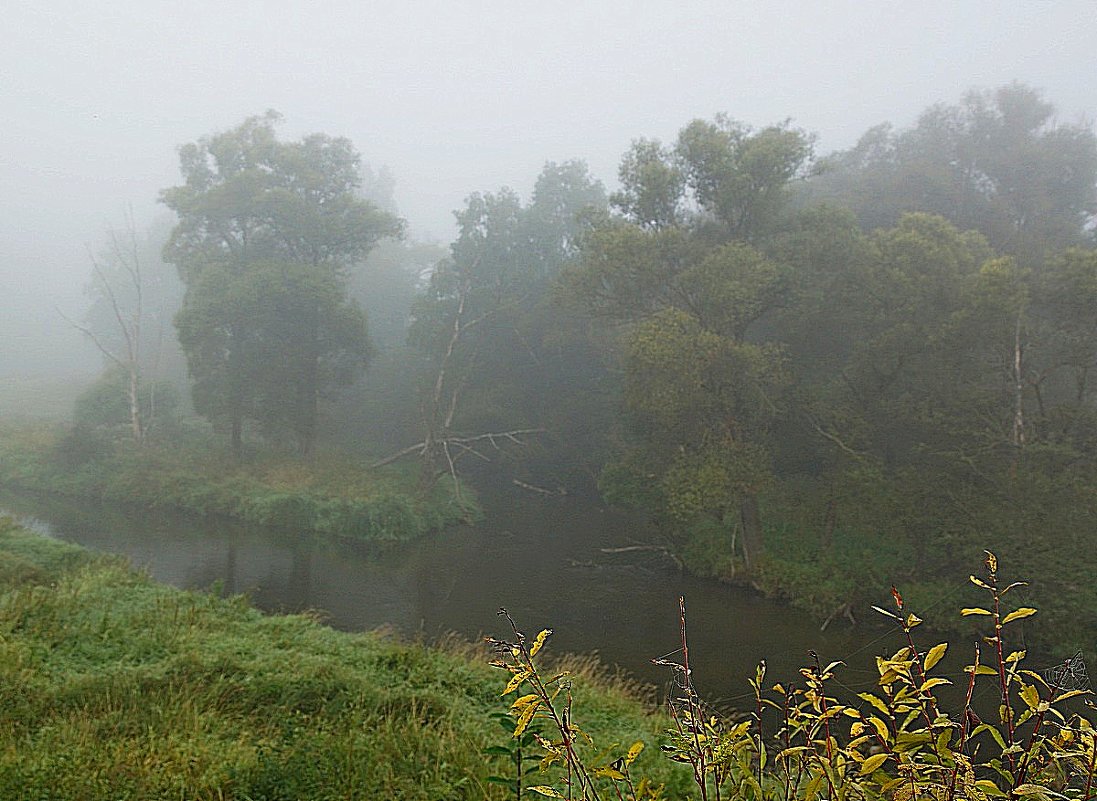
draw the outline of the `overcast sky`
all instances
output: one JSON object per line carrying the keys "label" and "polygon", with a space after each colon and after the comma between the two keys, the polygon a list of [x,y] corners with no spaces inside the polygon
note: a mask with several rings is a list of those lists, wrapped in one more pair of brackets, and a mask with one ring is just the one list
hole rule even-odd
{"label": "overcast sky", "polygon": [[[176,147],[271,108],[283,113],[286,139],[315,131],[350,137],[370,166],[389,166],[397,181],[397,202],[414,235],[448,241],[453,231],[451,213],[471,191],[509,185],[526,194],[545,160],[585,159],[596,175],[612,186],[619,157],[634,137],[672,138],[687,121],[721,112],[756,126],[788,118],[818,135],[820,153],[850,146],[869,126],[887,120],[904,127],[934,101],[956,102],[965,91],[1019,80],[1044,90],[1066,122],[1097,119],[1097,3],[946,0],[839,2],[835,0],[689,2],[530,2],[506,1],[204,2],[4,0],[0,53],[0,369],[31,353],[46,363],[56,355],[43,338],[62,326],[54,305],[79,316],[89,269],[86,246],[97,247],[131,204],[140,229],[165,212],[156,206],[157,191],[178,181]],[[59,331],[57,342],[72,342],[73,331]]]}

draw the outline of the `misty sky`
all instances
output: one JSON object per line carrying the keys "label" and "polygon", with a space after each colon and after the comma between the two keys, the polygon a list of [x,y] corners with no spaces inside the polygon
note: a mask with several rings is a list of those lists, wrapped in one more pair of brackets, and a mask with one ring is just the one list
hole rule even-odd
{"label": "misty sky", "polygon": [[526,194],[545,160],[586,159],[594,173],[612,187],[618,159],[633,137],[671,138],[690,119],[722,112],[757,126],[788,118],[819,136],[819,153],[850,146],[868,127],[884,120],[908,126],[922,108],[936,101],[957,102],[965,91],[1020,80],[1044,90],[1066,122],[1097,119],[1097,3],[1089,1],[750,2],[460,2],[204,2],[4,0],[0,41],[0,239],[0,374],[58,365],[80,342],[54,308],[81,316],[90,265],[87,254],[132,205],[139,230],[166,212],[155,203],[159,189],[179,182],[175,147],[272,108],[283,113],[286,139],[314,131],[350,137],[370,166],[389,166],[397,180],[397,202],[414,235],[448,242],[453,232],[451,213],[471,191],[509,185]]}

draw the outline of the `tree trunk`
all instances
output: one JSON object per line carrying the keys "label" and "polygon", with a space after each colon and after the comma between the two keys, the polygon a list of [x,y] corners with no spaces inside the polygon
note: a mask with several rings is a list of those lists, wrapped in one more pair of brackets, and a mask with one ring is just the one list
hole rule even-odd
{"label": "tree trunk", "polygon": [[242,419],[240,415],[234,414],[231,423],[231,449],[234,460],[238,462],[242,461],[243,452],[242,445]]}
{"label": "tree trunk", "polygon": [[320,378],[320,309],[314,304],[307,309],[306,332],[307,340],[306,351],[303,355],[300,372],[297,378],[296,418],[294,422],[298,443],[299,455],[304,459],[311,459],[315,452],[318,417],[318,398]]}
{"label": "tree trunk", "polygon": [[742,499],[740,506],[740,513],[743,535],[743,550],[745,567],[748,572],[752,572],[762,551],[762,534],[759,507],[756,494],[750,494]]}
{"label": "tree trunk", "polygon": [[136,443],[142,444],[144,440],[144,432],[140,409],[139,384],[139,378],[136,364],[131,363],[129,370],[129,377],[128,396],[130,411],[130,418],[132,435]]}

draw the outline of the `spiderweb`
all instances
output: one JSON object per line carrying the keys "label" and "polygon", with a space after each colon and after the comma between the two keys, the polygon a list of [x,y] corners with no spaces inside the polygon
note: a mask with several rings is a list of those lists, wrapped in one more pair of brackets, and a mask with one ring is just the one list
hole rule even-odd
{"label": "spiderweb", "polygon": [[1080,651],[1063,662],[1052,666],[1041,671],[1041,675],[1050,687],[1055,687],[1061,690],[1086,690],[1090,688],[1090,681],[1082,655]]}

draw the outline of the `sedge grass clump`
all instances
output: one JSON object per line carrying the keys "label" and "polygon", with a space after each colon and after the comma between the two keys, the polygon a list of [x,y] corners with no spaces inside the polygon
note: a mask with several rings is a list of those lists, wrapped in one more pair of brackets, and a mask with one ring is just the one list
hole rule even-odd
{"label": "sedge grass clump", "polygon": [[[894,623],[902,643],[892,655],[876,657],[876,689],[844,696],[835,691],[841,661],[823,664],[816,653],[793,680],[769,685],[764,662],[751,680],[755,708],[745,718],[729,719],[713,712],[696,693],[691,670],[684,600],[680,600],[680,648],[655,662],[674,670],[676,689],[668,705],[674,723],[660,749],[669,758],[688,767],[701,801],[732,799],[747,801],[915,801],[991,801],[996,798],[1092,801],[1097,795],[1097,738],[1089,689],[1072,682],[1071,662],[1044,674],[1025,668],[1026,651],[1008,645],[1012,625],[1037,613],[1032,606],[1009,607],[1007,596],[1026,582],[1001,583],[996,555],[986,551],[984,575],[969,580],[987,595],[986,605],[962,609],[963,617],[986,618],[991,630],[973,647],[958,701],[947,702],[940,690],[953,682],[937,671],[949,647],[946,642],[923,648],[913,633],[922,622],[893,587],[894,610],[876,608]],[[636,761],[645,743],[597,750],[574,716],[571,678],[566,672],[549,674],[540,667],[538,656],[551,630],[529,641],[513,624],[514,640],[492,641],[499,655],[494,663],[511,673],[503,695],[517,695],[510,705],[514,739],[539,725],[553,733],[533,736],[541,751],[542,780],[527,789],[545,796],[590,801],[603,798],[635,801],[661,798],[663,790],[647,779]],[[989,684],[996,699],[994,714],[983,719],[973,703],[978,686]]]}

